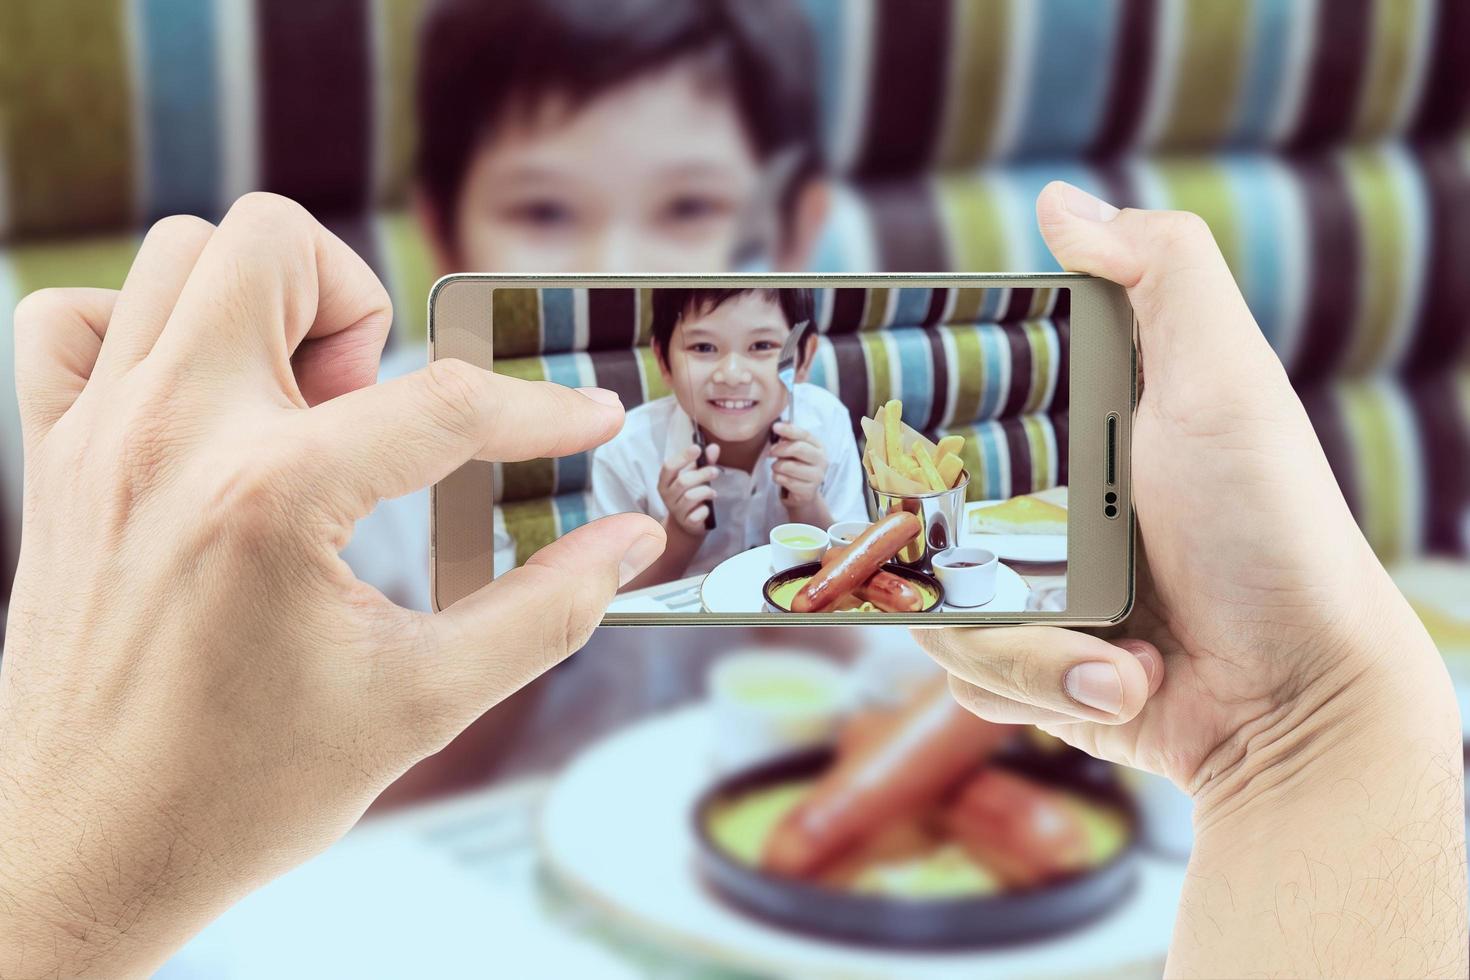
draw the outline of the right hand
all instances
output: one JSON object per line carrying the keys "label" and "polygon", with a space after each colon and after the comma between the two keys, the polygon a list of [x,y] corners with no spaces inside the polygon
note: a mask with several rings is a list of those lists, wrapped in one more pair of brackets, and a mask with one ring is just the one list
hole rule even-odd
{"label": "right hand", "polygon": [[917,631],[915,639],[951,672],[953,692],[971,710],[992,721],[1032,723],[1095,756],[1165,775],[1198,798],[1214,784],[1248,786],[1253,775],[1288,756],[1304,720],[1328,742],[1398,725],[1457,741],[1454,700],[1443,663],[1354,522],[1297,394],[1252,317],[1206,224],[1193,214],[1115,209],[1066,184],[1051,184],[1037,201],[1041,232],[1064,268],[1098,275],[1127,287],[1136,314],[1145,384],[1136,410],[1132,463],[1134,502],[1143,549],[1134,610],[1126,623],[1101,635],[1047,626]]}
{"label": "right hand", "polygon": [[706,446],[706,465],[698,468],[699,446],[691,445],[672,455],[666,460],[661,470],[658,486],[660,496],[668,512],[665,528],[669,531],[680,532],[692,537],[701,538],[706,534],[705,519],[716,498],[716,492],[711,484],[720,472],[717,465],[720,449],[718,443]]}

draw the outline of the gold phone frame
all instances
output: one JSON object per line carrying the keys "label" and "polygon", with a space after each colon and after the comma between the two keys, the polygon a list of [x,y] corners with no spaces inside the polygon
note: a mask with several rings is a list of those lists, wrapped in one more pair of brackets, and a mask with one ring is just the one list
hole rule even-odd
{"label": "gold phone frame", "polygon": [[[451,274],[438,280],[428,296],[429,359],[458,358],[489,370],[493,367],[492,290],[503,287],[652,288],[663,286],[849,288],[941,287],[945,288],[1060,287],[1071,289],[1070,379],[1069,401],[1067,609],[1060,612],[877,614],[856,612],[804,614],[744,613],[607,614],[603,625],[813,625],[880,625],[943,626],[1040,624],[1101,627],[1122,621],[1131,610],[1134,594],[1135,561],[1130,459],[1132,418],[1137,396],[1136,332],[1133,311],[1121,286],[1088,275],[1057,274],[905,274],[551,275]],[[487,584],[493,578],[493,465],[473,460],[431,488],[431,592],[434,609],[443,609]],[[1113,485],[1106,485],[1106,425],[1110,415],[1117,417]],[[1115,491],[1118,517],[1105,517],[1104,493]]]}

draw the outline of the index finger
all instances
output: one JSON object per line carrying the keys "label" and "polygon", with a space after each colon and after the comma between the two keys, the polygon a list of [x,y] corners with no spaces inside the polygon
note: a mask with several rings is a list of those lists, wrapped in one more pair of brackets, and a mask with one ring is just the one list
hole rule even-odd
{"label": "index finger", "polygon": [[323,484],[337,487],[351,520],[366,515],[380,498],[401,496],[442,479],[470,459],[510,461],[563,456],[593,448],[611,438],[622,427],[623,411],[617,394],[599,389],[572,389],[551,382],[522,380],[495,374],[462,361],[441,358],[415,373],[338,397],[305,413],[310,445],[321,448],[292,463]]}
{"label": "index finger", "polygon": [[273,194],[251,193],[237,200],[203,249],[154,350],[161,356],[215,365],[217,375],[255,375],[275,385],[297,405],[316,404],[373,383],[391,319],[391,300],[369,265],[297,203]]}
{"label": "index finger", "polygon": [[698,446],[691,445],[668,458],[661,467],[660,480],[660,486],[669,487],[680,473],[694,463],[698,456]]}

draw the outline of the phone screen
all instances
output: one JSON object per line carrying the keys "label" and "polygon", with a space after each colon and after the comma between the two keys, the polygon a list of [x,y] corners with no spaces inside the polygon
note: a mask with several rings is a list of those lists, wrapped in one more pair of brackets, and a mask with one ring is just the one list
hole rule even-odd
{"label": "phone screen", "polygon": [[608,612],[660,615],[815,612],[920,613],[1065,612],[1068,554],[1068,367],[1071,295],[1066,287],[1018,288],[551,288],[499,287],[493,295],[498,373],[616,390],[628,412],[622,431],[600,448],[573,456],[500,465],[496,473],[496,573],[518,564],[551,539],[604,515],[636,510],[663,523],[670,542],[662,558],[620,592]]}

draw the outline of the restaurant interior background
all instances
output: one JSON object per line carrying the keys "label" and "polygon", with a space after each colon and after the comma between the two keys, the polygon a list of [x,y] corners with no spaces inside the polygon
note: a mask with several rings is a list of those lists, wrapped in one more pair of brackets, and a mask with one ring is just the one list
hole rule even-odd
{"label": "restaurant interior background", "polygon": [[[1438,0],[793,0],[811,34],[821,150],[832,179],[829,212],[807,266],[814,271],[1053,271],[1036,228],[1032,202],[1046,181],[1065,178],[1121,206],[1192,209],[1208,220],[1260,325],[1297,385],[1355,515],[1435,636],[1470,709],[1470,4]],[[231,910],[170,963],[163,976],[428,975],[506,970],[514,975],[703,977],[761,975],[1151,976],[1162,968],[1189,839],[1188,800],[1153,777],[1110,774],[1139,812],[1136,844],[1128,850],[1129,886],[1099,915],[1029,942],[933,952],[822,939],[737,911],[698,879],[691,802],[746,743],[750,722],[708,678],[717,664],[741,655],[815,657],[833,664],[847,695],[881,699],[928,676],[902,629],[844,630],[605,629],[551,677],[490,714],[506,716],[400,784],[340,845]],[[408,202],[416,131],[413,92],[423,0],[12,0],[0,6],[0,456],[0,603],[8,595],[18,546],[21,472],[8,319],[19,296],[46,285],[119,285],[148,223],[174,211],[217,219],[239,193],[264,188],[298,199],[363,255],[389,286],[397,310],[389,351],[421,351],[435,261]],[[562,521],[585,488],[558,486],[503,505]],[[523,352],[530,365],[605,353],[546,346]],[[385,562],[426,562],[426,554],[387,554]]]}

